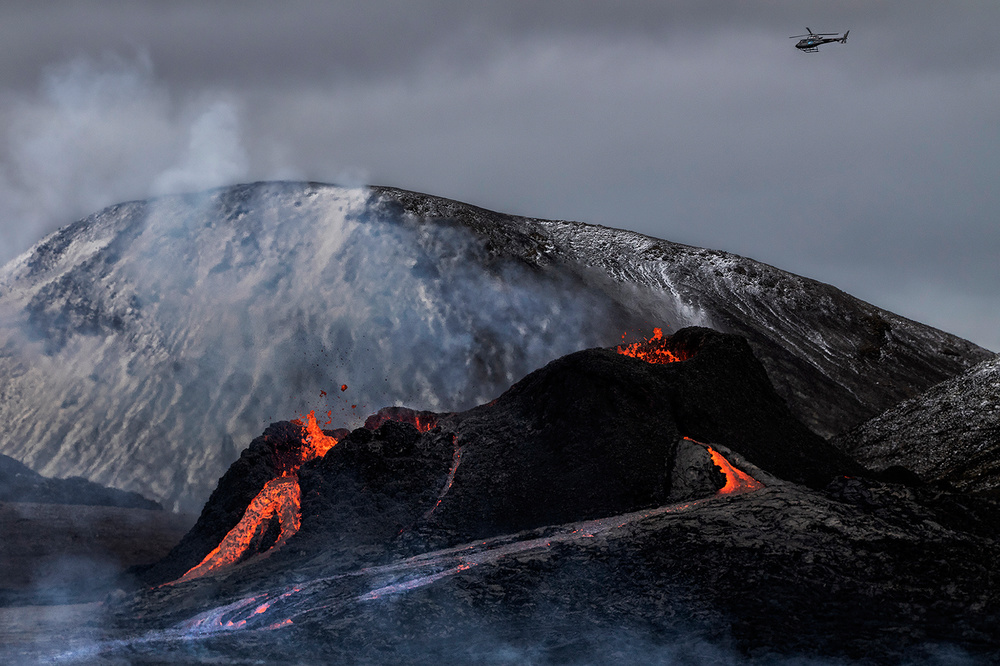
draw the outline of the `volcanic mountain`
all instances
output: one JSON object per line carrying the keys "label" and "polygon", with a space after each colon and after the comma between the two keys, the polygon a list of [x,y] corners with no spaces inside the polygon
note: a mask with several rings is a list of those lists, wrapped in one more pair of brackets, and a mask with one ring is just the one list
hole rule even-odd
{"label": "volcanic mountain", "polygon": [[351,428],[379,405],[400,405],[439,412],[466,410],[497,395],[530,371],[573,351],[618,343],[623,334],[648,336],[653,327],[703,326],[744,336],[792,412],[821,437],[838,433],[988,358],[990,353],[964,340],[886,312],[823,284],[748,259],[602,227],[505,215],[444,199],[388,188],[344,188],[313,183],[256,183],[189,195],[118,204],[59,230],[1,269],[0,289],[0,419],[4,424],[0,451],[49,476],[74,475],[152,497],[169,507],[198,510],[220,476],[263,424],[310,411],[327,412]]}
{"label": "volcanic mountain", "polygon": [[[723,443],[751,462],[791,480],[820,488],[838,473],[859,474],[863,469],[799,423],[772,389],[764,371],[743,339],[689,327],[672,336],[644,342],[643,349],[669,349],[668,363],[652,363],[611,350],[587,350],[564,357],[527,376],[494,401],[461,413],[438,414],[398,408],[379,411],[360,429],[329,434],[317,432],[314,423],[273,423],[223,476],[196,525],[172,555],[146,575],[153,582],[166,582],[186,573],[217,548],[271,481],[295,474],[301,483],[302,525],[295,543],[309,540],[312,528],[322,531],[315,543],[350,541],[351,550],[360,546],[348,536],[359,532],[378,543],[429,530],[438,546],[578,520],[607,516],[662,504],[688,487],[677,462],[685,437]],[[322,456],[308,443],[327,439]],[[711,469],[710,456],[702,449],[701,465]],[[708,495],[719,488],[708,482]],[[285,522],[279,509],[274,519]]]}
{"label": "volcanic mountain", "polygon": [[356,430],[321,431],[314,421],[274,423],[251,444],[223,477],[194,528],[162,562],[139,573],[156,586],[121,600],[109,634],[84,654],[66,653],[62,659],[95,658],[140,663],[205,659],[223,663],[294,658],[304,662],[402,663],[461,662],[605,663],[610,660],[727,662],[840,657],[880,663],[918,662],[945,645],[953,656],[990,659],[1000,655],[994,628],[1000,613],[995,575],[997,502],[924,485],[901,468],[877,478],[801,424],[777,393],[745,339],[697,327],[627,345],[574,352],[530,373],[494,400],[461,412],[437,413],[396,408],[381,411]]}

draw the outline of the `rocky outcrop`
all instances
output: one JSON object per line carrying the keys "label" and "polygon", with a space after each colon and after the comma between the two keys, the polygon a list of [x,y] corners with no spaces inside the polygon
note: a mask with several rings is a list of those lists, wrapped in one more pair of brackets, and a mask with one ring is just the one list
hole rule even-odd
{"label": "rocky outcrop", "polygon": [[940,383],[918,396],[902,403],[833,440],[833,444],[874,469],[882,469],[895,465],[902,465],[914,471],[926,481],[943,481],[963,490],[1000,492],[1000,357],[993,357],[954,379]]}

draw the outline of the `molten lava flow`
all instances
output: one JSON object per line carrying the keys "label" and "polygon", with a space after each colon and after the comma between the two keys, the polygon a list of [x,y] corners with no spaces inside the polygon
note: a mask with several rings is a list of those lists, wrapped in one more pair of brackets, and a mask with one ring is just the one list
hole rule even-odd
{"label": "molten lava flow", "polygon": [[[237,563],[249,556],[280,546],[300,528],[300,490],[298,482],[298,469],[307,461],[322,457],[337,444],[337,438],[324,433],[317,422],[314,411],[310,411],[304,420],[292,421],[304,430],[297,457],[293,451],[290,459],[284,456],[279,466],[280,476],[269,481],[250,503],[238,524],[223,538],[222,542],[197,565],[185,573],[178,581],[184,581],[202,576],[220,568]],[[428,432],[437,426],[438,416],[430,412],[421,412],[399,407],[392,407],[381,410],[366,421],[365,426],[373,430],[386,421],[400,421],[412,424],[421,432]],[[450,485],[461,454],[458,449],[453,465],[444,494]],[[348,386],[342,385],[340,390],[345,391]],[[279,534],[274,535],[276,526]]]}
{"label": "molten lava flow", "polygon": [[763,484],[749,475],[733,466],[728,460],[719,453],[710,447],[706,446],[714,464],[720,468],[726,477],[726,484],[718,492],[718,494],[737,494],[754,491],[763,487]]}
{"label": "molten lava flow", "polygon": [[[185,573],[178,582],[200,577],[222,567],[234,564],[248,556],[281,546],[299,530],[301,493],[297,473],[302,464],[312,459],[324,456],[337,442],[336,438],[326,435],[318,425],[313,411],[309,411],[305,423],[299,420],[292,421],[306,430],[301,442],[299,459],[283,470],[280,476],[268,481],[255,498],[251,501],[238,524],[229,531],[220,544],[197,565]],[[272,534],[275,520],[279,529],[278,534],[272,543],[266,543],[268,535]]]}
{"label": "molten lava flow", "polygon": [[413,424],[419,432],[427,432],[433,429],[437,424],[437,419],[429,417],[417,415],[416,417],[415,415]]}
{"label": "molten lava flow", "polygon": [[[260,552],[283,544],[298,531],[300,524],[300,491],[297,475],[278,477],[269,481],[248,506],[241,520],[224,538],[221,543],[198,564],[183,575],[178,582],[189,580],[203,576],[219,568],[237,563],[249,553]],[[274,543],[269,545],[263,542],[275,519],[279,523],[280,531]]]}
{"label": "molten lava flow", "polygon": [[664,337],[662,329],[655,327],[653,336],[647,340],[626,345],[619,345],[616,351],[620,354],[640,359],[652,364],[662,364],[683,361],[690,357],[687,354],[668,349],[669,337]]}

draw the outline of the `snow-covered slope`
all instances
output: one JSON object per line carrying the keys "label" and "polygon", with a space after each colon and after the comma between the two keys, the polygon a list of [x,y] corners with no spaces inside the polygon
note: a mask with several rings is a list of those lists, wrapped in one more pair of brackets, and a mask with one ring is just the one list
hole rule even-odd
{"label": "snow-covered slope", "polygon": [[902,403],[836,439],[835,443],[872,468],[881,469],[894,465],[903,465],[914,471],[926,480],[945,480],[962,489],[978,491],[1000,489],[1000,355],[981,363],[964,374],[937,385],[917,397]]}
{"label": "snow-covered slope", "polygon": [[494,397],[516,380],[552,359],[578,349],[618,343],[624,331],[634,335],[698,324],[747,335],[782,396],[821,435],[839,432],[989,356],[970,343],[875,308],[829,287],[735,255],[683,246],[613,229],[508,216],[437,198],[385,188],[351,189],[308,183],[261,183],[114,206],[54,233],[0,272],[0,451],[47,475],[79,474],[99,483],[141,492],[172,506],[196,510],[237,453],[265,424],[314,410],[329,413],[335,425],[353,426],[388,403],[441,411],[464,409]]}

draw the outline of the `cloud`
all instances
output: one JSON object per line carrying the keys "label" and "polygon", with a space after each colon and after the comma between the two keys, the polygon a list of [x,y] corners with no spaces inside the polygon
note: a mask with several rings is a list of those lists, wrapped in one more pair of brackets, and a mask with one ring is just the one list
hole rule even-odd
{"label": "cloud", "polygon": [[129,59],[109,54],[99,59],[79,58],[45,69],[37,92],[16,97],[3,111],[6,121],[0,157],[0,213],[3,217],[1,261],[5,261],[48,232],[113,203],[153,195],[202,189],[241,181],[247,174],[247,156],[242,144],[240,106],[232,97],[213,91],[188,98],[175,96],[155,79],[151,58],[141,53]]}

